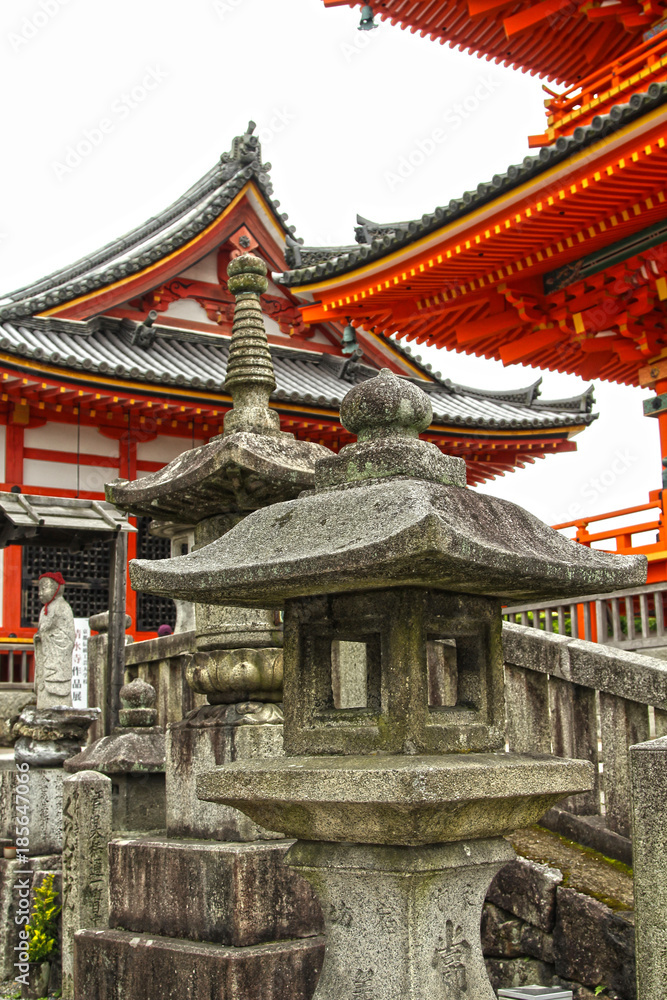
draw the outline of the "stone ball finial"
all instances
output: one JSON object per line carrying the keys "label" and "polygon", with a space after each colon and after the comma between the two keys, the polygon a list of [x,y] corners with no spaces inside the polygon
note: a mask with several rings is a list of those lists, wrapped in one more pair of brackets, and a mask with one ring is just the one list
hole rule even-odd
{"label": "stone ball finial", "polygon": [[432,407],[427,395],[411,382],[397,376],[388,369],[382,369],[376,376],[352,388],[346,395],[341,405],[340,416],[341,422],[346,429],[357,435],[358,441],[382,437],[406,437],[415,438],[431,424],[433,417]]}
{"label": "stone ball finial", "polygon": [[229,292],[236,295],[246,292],[254,293],[259,295],[265,293],[268,287],[267,272],[267,264],[260,258],[250,253],[245,253],[231,260],[227,268]]}
{"label": "stone ball finial", "polygon": [[122,706],[119,712],[119,722],[122,727],[144,727],[156,725],[157,711],[154,707],[156,699],[156,692],[153,686],[139,678],[135,678],[132,682],[124,685],[120,691],[120,698]]}

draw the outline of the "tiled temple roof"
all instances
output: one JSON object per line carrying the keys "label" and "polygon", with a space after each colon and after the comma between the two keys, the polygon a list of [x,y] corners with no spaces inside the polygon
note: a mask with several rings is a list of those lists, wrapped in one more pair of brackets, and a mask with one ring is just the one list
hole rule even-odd
{"label": "tiled temple roof", "polygon": [[272,200],[273,189],[269,176],[270,164],[261,162],[260,141],[253,135],[254,125],[251,121],[246,134],[233,140],[231,152],[222,154],[218,163],[183,195],[164,211],[123,236],[112,241],[96,252],[38,281],[0,297],[0,320],[21,318],[45,311],[140,271],[190,241],[215,220],[249,181],[253,180],[263,193],[286,237],[295,229],[286,225],[287,214],[278,212],[279,202]]}
{"label": "tiled temple roof", "polygon": [[543,172],[552,168],[657,107],[667,102],[667,83],[653,82],[646,93],[634,93],[627,103],[613,107],[608,114],[594,117],[589,125],[577,127],[571,136],[560,136],[553,145],[541,148],[536,155],[526,156],[522,163],[510,166],[505,173],[494,175],[490,181],[480,183],[476,190],[470,191],[416,220],[406,222],[378,224],[357,215],[356,239],[359,245],[336,247],[304,247],[291,238],[287,239],[285,256],[290,269],[275,279],[286,286],[304,285],[353,270],[361,265],[380,259],[471,213]]}
{"label": "tiled temple roof", "polygon": [[[147,347],[133,342],[132,323],[102,317],[85,323],[58,319],[38,318],[21,323],[0,322],[0,350],[20,358],[29,358],[65,370],[87,371],[92,378],[97,374],[140,381],[156,388],[166,385],[223,393],[229,340],[220,335],[153,327],[154,341]],[[540,429],[590,424],[595,419],[591,389],[571,399],[554,403],[538,399],[539,381],[516,391],[491,391],[467,388],[435,376],[433,382],[414,380],[430,396],[436,424],[457,425],[471,429]],[[305,404],[337,410],[349,387],[377,374],[377,369],[335,355],[271,346],[277,386],[271,398],[277,402]]]}

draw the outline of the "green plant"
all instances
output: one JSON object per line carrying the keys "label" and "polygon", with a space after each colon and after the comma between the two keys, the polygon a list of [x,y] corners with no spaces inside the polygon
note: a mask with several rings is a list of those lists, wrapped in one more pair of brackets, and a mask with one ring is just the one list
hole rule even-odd
{"label": "green plant", "polygon": [[602,985],[598,985],[595,989],[595,996],[599,996],[604,994],[606,990],[606,986]]}
{"label": "green plant", "polygon": [[26,927],[29,934],[28,945],[28,962],[42,962],[48,959],[52,952],[56,943],[58,930],[57,918],[61,909],[57,902],[58,893],[53,889],[54,873],[49,873],[45,878],[42,884],[35,890],[31,921]]}

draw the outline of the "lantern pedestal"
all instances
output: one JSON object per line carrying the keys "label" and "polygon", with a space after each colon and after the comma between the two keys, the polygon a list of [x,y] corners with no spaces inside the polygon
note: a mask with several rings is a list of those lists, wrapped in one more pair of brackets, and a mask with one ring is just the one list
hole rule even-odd
{"label": "lantern pedestal", "polygon": [[314,1000],[457,1000],[470,996],[478,1000],[496,1000],[485,968],[480,939],[480,919],[486,892],[497,871],[515,855],[507,841],[499,838],[419,848],[296,842],[285,861],[314,886],[325,917],[327,947],[324,964]]}

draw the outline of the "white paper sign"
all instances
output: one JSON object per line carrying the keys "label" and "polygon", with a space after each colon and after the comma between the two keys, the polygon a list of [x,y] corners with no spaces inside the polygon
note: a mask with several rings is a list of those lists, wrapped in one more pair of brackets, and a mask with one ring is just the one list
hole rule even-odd
{"label": "white paper sign", "polygon": [[88,618],[74,618],[75,634],[75,641],[72,660],[72,705],[76,708],[88,708],[88,642],[91,632]]}

